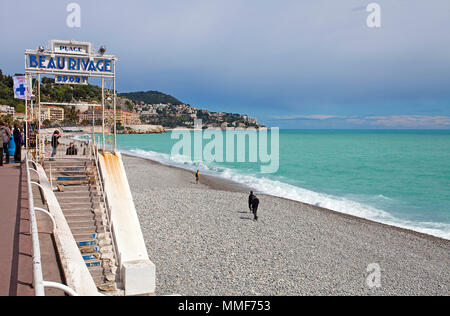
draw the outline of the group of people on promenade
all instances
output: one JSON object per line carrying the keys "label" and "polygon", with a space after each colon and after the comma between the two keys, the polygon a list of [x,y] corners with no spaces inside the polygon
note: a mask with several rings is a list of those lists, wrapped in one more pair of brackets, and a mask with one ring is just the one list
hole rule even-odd
{"label": "group of people on promenade", "polygon": [[4,122],[0,120],[0,166],[3,166],[4,162],[4,155],[5,157],[5,163],[8,164],[10,163],[10,159],[9,146],[11,140],[11,136],[13,136],[14,146],[15,144],[14,161],[19,163],[21,160],[21,151],[24,144],[24,133],[18,124],[11,126]]}
{"label": "group of people on promenade", "polygon": [[[251,191],[248,200],[248,205],[251,213],[253,213],[254,217],[254,221],[257,221],[258,219],[257,213],[260,201],[256,196],[253,191]],[[196,184],[199,184],[200,176],[200,172],[198,169],[197,172],[195,174]]]}

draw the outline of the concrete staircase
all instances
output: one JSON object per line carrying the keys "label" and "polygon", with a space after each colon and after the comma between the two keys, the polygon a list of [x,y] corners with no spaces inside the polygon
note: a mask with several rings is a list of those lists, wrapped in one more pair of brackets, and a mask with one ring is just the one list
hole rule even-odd
{"label": "concrete staircase", "polygon": [[52,184],[56,196],[85,262],[99,290],[111,294],[118,291],[118,283],[120,279],[115,251],[109,225],[104,198],[102,194],[94,160],[76,158],[74,159],[60,159],[45,162],[44,168]]}

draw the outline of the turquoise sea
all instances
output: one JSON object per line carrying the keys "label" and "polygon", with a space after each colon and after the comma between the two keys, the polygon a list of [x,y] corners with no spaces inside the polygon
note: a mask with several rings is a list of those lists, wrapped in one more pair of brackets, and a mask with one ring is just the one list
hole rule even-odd
{"label": "turquoise sea", "polygon": [[[125,153],[192,170],[200,169],[202,173],[211,174],[252,186],[259,192],[297,200],[349,214],[445,238],[450,240],[450,130],[425,131],[421,130],[281,130],[279,136],[279,171],[272,174],[260,174],[260,162],[230,163],[192,163],[190,158],[180,155],[171,155],[173,146],[180,140],[171,138],[171,133],[156,135],[118,135],[118,147]],[[205,146],[211,140],[202,140]]]}

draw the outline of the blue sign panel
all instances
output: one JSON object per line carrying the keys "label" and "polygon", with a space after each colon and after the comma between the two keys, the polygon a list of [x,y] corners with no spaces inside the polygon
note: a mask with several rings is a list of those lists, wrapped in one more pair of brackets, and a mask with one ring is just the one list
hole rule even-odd
{"label": "blue sign panel", "polygon": [[55,83],[60,84],[76,84],[87,85],[88,83],[88,77],[80,76],[75,76],[61,75],[57,75],[55,79]]}

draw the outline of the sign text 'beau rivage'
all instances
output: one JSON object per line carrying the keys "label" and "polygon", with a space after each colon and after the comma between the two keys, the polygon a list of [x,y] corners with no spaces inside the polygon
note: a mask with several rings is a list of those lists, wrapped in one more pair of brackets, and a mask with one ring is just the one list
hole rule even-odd
{"label": "sign text 'beau rivage'", "polygon": [[51,51],[45,50],[36,51],[28,50],[25,52],[26,56],[26,71],[30,73],[40,73],[57,75],[56,80],[57,83],[78,84],[87,84],[87,77],[110,77],[114,76],[115,69],[115,57],[103,55],[93,53],[90,43],[67,41],[51,41]]}

